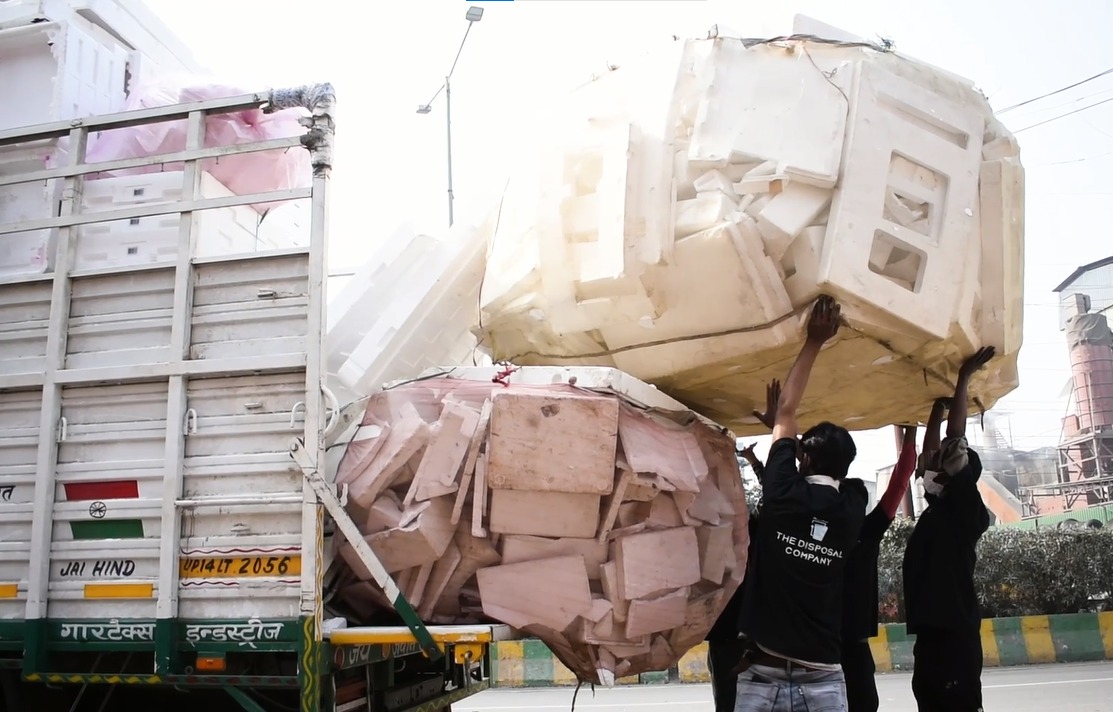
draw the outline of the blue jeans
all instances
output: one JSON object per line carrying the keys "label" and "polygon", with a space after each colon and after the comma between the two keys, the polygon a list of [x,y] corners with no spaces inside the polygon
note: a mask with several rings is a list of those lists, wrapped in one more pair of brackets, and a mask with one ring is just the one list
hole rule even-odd
{"label": "blue jeans", "polygon": [[782,668],[754,665],[738,676],[735,712],[848,712],[844,675],[842,671],[816,671],[789,664],[786,668]]}

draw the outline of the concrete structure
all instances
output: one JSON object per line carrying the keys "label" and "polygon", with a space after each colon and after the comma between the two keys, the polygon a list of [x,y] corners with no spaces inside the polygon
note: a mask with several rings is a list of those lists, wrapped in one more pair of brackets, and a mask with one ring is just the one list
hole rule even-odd
{"label": "concrete structure", "polygon": [[[1061,302],[1067,303],[1074,294],[1086,294],[1090,299],[1092,312],[1101,313],[1113,307],[1113,256],[1105,258],[1079,267],[1052,291],[1060,295]],[[1066,320],[1069,315],[1065,309],[1060,309],[1059,325],[1060,331],[1066,330]]]}
{"label": "concrete structure", "polygon": [[[981,629],[983,663],[987,668],[1037,664],[1113,660],[1113,612],[1061,615],[1041,615],[1012,618],[983,619]],[[494,687],[538,687],[573,686],[578,682],[575,677],[539,640],[502,641],[492,646],[492,677]],[[905,623],[880,625],[878,636],[871,639],[870,643],[878,672],[912,670],[915,636],[907,633]],[[709,682],[710,677],[706,662],[707,644],[701,643],[684,654],[678,664],[668,670],[646,673],[617,680],[618,685]]]}

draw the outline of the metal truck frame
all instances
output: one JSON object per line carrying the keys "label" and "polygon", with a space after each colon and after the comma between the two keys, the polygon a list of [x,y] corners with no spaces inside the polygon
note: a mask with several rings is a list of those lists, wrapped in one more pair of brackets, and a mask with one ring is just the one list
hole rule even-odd
{"label": "metal truck frame", "polygon": [[[55,259],[47,272],[0,281],[0,670],[7,710],[126,709],[170,692],[164,707],[322,712],[439,709],[489,686],[489,644],[510,632],[503,626],[424,627],[343,510],[342,497],[323,475],[326,451],[356,412],[337,403],[325,384],[323,341],[329,195],[336,95],[328,84],[127,112],[0,132],[0,157],[65,144],[66,166],[0,173],[0,188],[39,183],[57,197],[50,217],[0,225],[0,241],[29,233],[48,235]],[[307,246],[208,258],[195,257],[199,217],[206,210],[306,199],[312,204]],[[324,579],[331,557],[332,527],[354,544],[406,625],[324,631]],[[202,160],[273,150],[309,150],[313,171],[312,186],[259,194],[204,197]],[[74,269],[83,229],[180,214],[174,260],[90,270]],[[181,198],[86,212],[82,201],[88,174],[171,164],[181,165]],[[84,157],[91,133],[169,121],[185,121],[186,149],[174,153],[88,164]],[[304,136],[206,148],[206,121],[232,111],[307,108]]]}

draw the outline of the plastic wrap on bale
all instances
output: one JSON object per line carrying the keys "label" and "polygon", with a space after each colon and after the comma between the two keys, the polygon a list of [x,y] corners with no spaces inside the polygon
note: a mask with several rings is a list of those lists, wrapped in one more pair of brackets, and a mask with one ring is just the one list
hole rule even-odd
{"label": "plastic wrap on bale", "polygon": [[[609,685],[622,676],[668,669],[705,636],[742,580],[746,565],[749,520],[732,434],[681,407],[672,411],[647,406],[617,392],[560,383],[538,385],[442,376],[401,385],[371,397],[362,421],[338,468],[337,483],[348,487],[348,510],[371,548],[425,621],[444,624],[498,621],[543,640],[581,680]],[[365,623],[390,608],[351,546],[343,545],[338,600],[349,618]]]}
{"label": "plastic wrap on bale", "polygon": [[[307,151],[278,149],[211,158],[201,162],[201,167],[236,195],[246,195],[308,186],[311,181]],[[140,125],[107,131],[90,136],[87,152],[87,162],[94,163],[185,151],[188,121],[180,120]],[[288,109],[267,113],[258,108],[210,115],[205,120],[205,147],[217,147],[299,136],[307,131],[298,121],[309,113],[301,109]],[[165,77],[132,87],[124,110],[150,108],[251,94],[255,90],[179,77]],[[135,175],[154,172],[182,170],[183,163],[173,163],[110,171],[90,177]],[[261,213],[279,207],[281,201],[252,206]]]}

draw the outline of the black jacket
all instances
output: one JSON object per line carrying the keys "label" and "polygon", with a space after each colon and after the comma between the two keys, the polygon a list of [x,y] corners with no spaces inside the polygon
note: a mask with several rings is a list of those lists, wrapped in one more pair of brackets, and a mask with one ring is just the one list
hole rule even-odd
{"label": "black jacket", "polygon": [[[729,643],[738,639],[739,631],[738,625],[745,588],[752,583],[753,578],[750,574],[754,564],[753,550],[758,528],[759,508],[749,510],[748,525],[749,543],[746,570],[742,581],[707,635],[704,639],[713,644],[722,643]],[[760,484],[764,486],[764,465],[758,463],[752,467]]]}
{"label": "black jacket", "polygon": [[866,517],[857,543],[848,557],[844,574],[842,641],[861,641],[877,635],[879,599],[878,592],[878,564],[881,542],[892,521],[879,503]]}
{"label": "black jacket", "polygon": [[906,548],[903,564],[904,591],[908,632],[913,633],[925,629],[943,630],[961,634],[978,634],[981,617],[974,582],[974,572],[977,560],[976,545],[989,526],[989,515],[976,485],[982,471],[980,457],[970,449],[968,466],[949,480],[941,497],[928,496],[929,506],[921,515]]}
{"label": "black jacket", "polygon": [[740,631],[766,650],[802,661],[836,666],[841,658],[843,572],[847,556],[858,540],[869,498],[863,481],[850,478],[842,480],[838,489],[826,485],[809,483],[796,469],[796,439],[786,437],[773,443],[765,469],[761,521],[751,548],[753,567],[749,575],[752,585],[745,586],[740,617]]}

